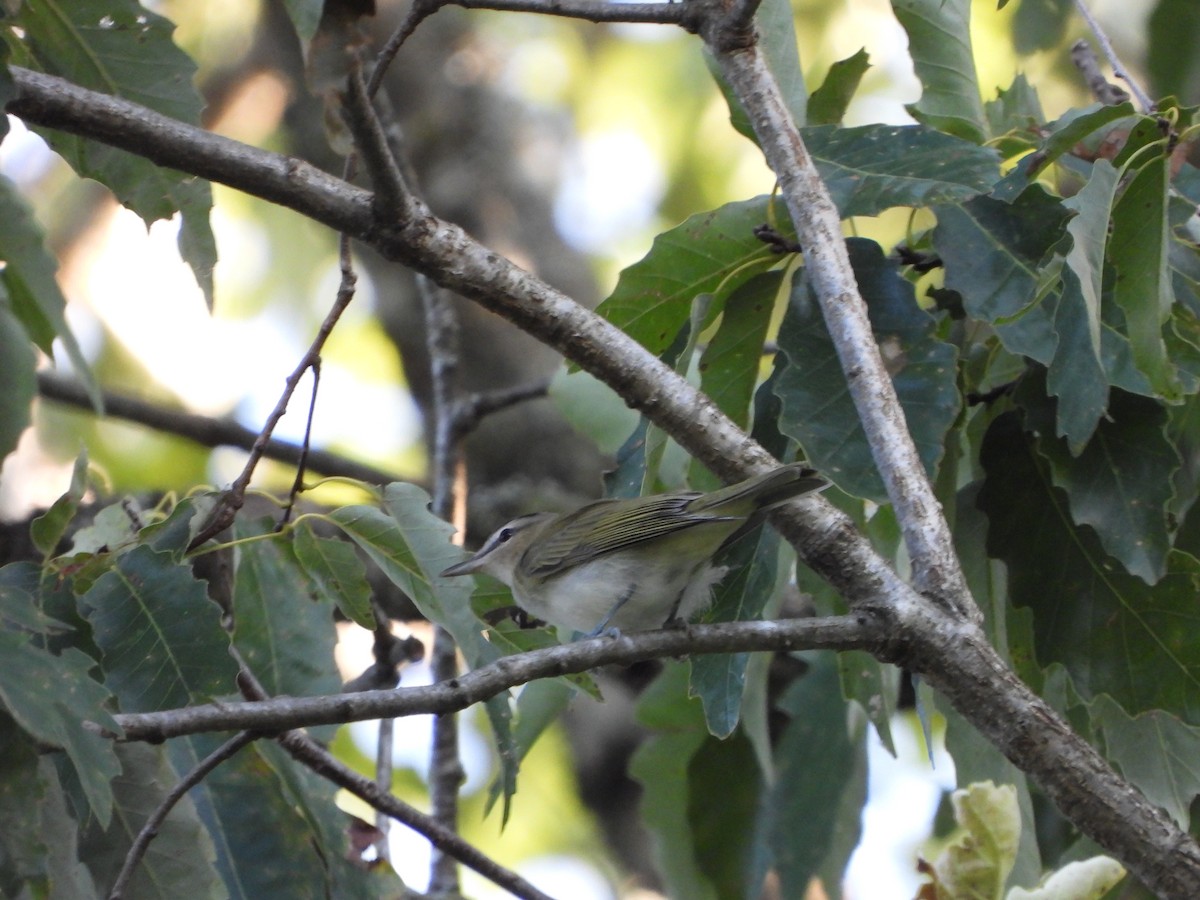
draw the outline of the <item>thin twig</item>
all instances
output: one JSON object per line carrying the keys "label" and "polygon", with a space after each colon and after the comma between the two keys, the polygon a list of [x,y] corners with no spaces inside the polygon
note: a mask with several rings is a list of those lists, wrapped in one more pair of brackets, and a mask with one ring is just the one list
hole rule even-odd
{"label": "thin twig", "polygon": [[251,731],[242,731],[228,740],[205,757],[172,788],[148,818],[139,832],[125,858],[121,869],[109,894],[109,900],[121,900],[138,865],[169,813],[184,795],[219,765],[230,758],[259,736]]}
{"label": "thin twig", "polygon": [[301,454],[296,466],[296,470],[292,486],[289,492],[288,500],[277,527],[281,531],[290,520],[300,493],[303,489],[312,435],[312,429],[319,392],[321,369],[321,360],[318,356],[312,366],[313,383],[306,421]]}
{"label": "thin twig", "polygon": [[476,392],[460,398],[456,401],[453,413],[453,427],[456,439],[460,440],[476,428],[481,420],[488,415],[499,412],[521,403],[545,397],[549,393],[550,381],[546,379],[486,392]]}
{"label": "thin twig", "polygon": [[1143,112],[1151,112],[1154,108],[1153,102],[1121,62],[1114,49],[1105,31],[1088,7],[1085,0],[1075,0],[1076,7],[1085,20],[1096,39],[1102,51],[1109,62],[1115,76],[1125,81],[1137,101]]}
{"label": "thin twig", "polygon": [[[148,427],[160,432],[181,437],[205,447],[214,448],[227,446],[249,451],[253,446],[259,434],[234,421],[168,409],[153,403],[110,391],[102,391],[106,417],[121,419]],[[307,456],[308,467],[325,475],[338,475],[374,484],[385,484],[398,480],[399,476],[324,450],[310,449]],[[38,391],[41,398],[91,412],[92,406],[84,387],[74,379],[46,370],[38,372]],[[299,464],[305,453],[305,446],[272,437],[267,443],[263,454],[265,458],[293,465]]]}
{"label": "thin twig", "polygon": [[415,214],[416,209],[410,189],[402,175],[389,146],[386,136],[375,111],[358,67],[353,67],[348,77],[348,88],[345,94],[344,117],[354,136],[356,152],[362,157],[374,187],[373,209],[382,221],[405,222]]}
{"label": "thin twig", "polygon": [[279,742],[294,758],[322,776],[362,799],[374,808],[412,829],[430,841],[433,846],[523,900],[553,900],[522,877],[493,860],[428,814],[423,813],[380,788],[378,784],[346,767],[303,732],[291,731],[279,737]]}

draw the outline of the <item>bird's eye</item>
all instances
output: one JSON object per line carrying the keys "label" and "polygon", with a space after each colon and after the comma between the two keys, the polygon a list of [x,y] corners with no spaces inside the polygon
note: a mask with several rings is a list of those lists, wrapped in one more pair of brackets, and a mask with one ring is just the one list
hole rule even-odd
{"label": "bird's eye", "polygon": [[513,535],[513,530],[507,527],[502,529],[497,536],[497,543],[503,543],[508,541]]}

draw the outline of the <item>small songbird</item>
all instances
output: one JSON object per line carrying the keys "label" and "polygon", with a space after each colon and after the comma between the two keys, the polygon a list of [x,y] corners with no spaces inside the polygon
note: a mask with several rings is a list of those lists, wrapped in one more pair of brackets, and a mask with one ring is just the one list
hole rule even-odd
{"label": "small songbird", "polygon": [[444,577],[484,572],[509,585],[520,608],[550,624],[595,636],[608,630],[625,631],[649,630],[689,619],[710,603],[712,587],[727,571],[711,562],[720,549],[772,507],[801,494],[823,489],[828,483],[809,467],[794,463],[710,493],[686,491],[636,498],[594,501],[570,513],[539,513],[517,517],[493,533],[473,556],[441,572]]}

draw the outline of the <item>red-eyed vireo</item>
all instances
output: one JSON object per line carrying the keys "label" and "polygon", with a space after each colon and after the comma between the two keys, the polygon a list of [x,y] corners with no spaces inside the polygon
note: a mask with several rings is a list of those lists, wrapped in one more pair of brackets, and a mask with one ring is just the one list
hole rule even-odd
{"label": "red-eyed vireo", "polygon": [[690,619],[710,602],[711,587],[725,575],[725,567],[713,567],[712,560],[718,550],[764,511],[798,495],[824,488],[828,483],[810,468],[797,462],[710,493],[686,491],[629,499],[599,500],[569,513],[539,513],[515,518],[492,534],[472,557],[441,572],[444,577],[486,572],[509,586],[519,607],[551,624],[595,636],[608,629],[631,631],[652,629]]}

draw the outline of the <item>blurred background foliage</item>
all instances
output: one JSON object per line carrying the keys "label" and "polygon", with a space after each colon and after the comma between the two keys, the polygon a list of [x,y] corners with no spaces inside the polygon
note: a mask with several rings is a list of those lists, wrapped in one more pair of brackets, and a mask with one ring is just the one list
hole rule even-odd
{"label": "blurred background foliage", "polygon": [[[646,254],[653,236],[698,212],[771,191],[773,180],[756,147],[729,128],[727,107],[705,69],[695,37],[655,26],[599,26],[540,17],[446,9],[422,26],[402,52],[388,86],[424,191],[436,211],[589,305],[609,294],[621,269]],[[217,186],[213,222],[219,255],[211,315],[193,277],[175,254],[173,224],[145,227],[92,183],[81,181],[31,136],[14,130],[0,147],[0,168],[32,202],[57,256],[71,323],[105,388],[258,428],[332,301],[338,284],[336,236],[290,212]],[[466,837],[505,859],[565,850],[615,875],[596,835],[603,830],[622,867],[653,882],[650,847],[629,818],[639,792],[620,772],[641,734],[629,707],[638,683],[607,684],[604,707],[579,699],[565,729],[538,743],[523,772],[512,824],[501,834],[496,815],[483,822],[487,775],[477,774],[463,819]],[[426,455],[421,413],[429,390],[409,275],[364,252],[358,295],[327,346],[313,443],[417,481],[425,477]],[[237,139],[303,157],[338,172],[320,103],[308,92],[299,44],[278,2],[168,0],[151,6],[177,24],[176,40],[196,62],[208,127]],[[587,406],[593,436],[579,436],[547,399],[495,417],[471,443],[473,526],[481,532],[519,508],[555,505],[600,492],[599,473],[631,428],[621,403],[605,391],[573,383],[555,390],[559,402]],[[0,484],[0,516],[17,519],[61,494],[81,444],[117,491],[185,491],[200,483],[226,484],[241,466],[241,452],[204,450],[187,441],[43,402]],[[911,122],[903,106],[921,96],[900,29],[888,0],[797,0],[793,5],[802,68],[810,90],[822,82],[831,65],[865,47],[871,65],[846,116],[846,124]],[[1066,50],[1085,30],[1069,0],[980,0],[973,5],[972,40],[985,100],[1023,72],[1036,87],[1048,120],[1090,100]],[[1200,101],[1200,61],[1187,57],[1200,39],[1200,14],[1194,0],[1096,0],[1092,5],[1133,72],[1148,79],[1155,97],[1175,93],[1185,104]],[[467,385],[495,387],[551,377],[559,360],[471,305],[461,304],[470,358]],[[850,222],[847,228],[892,249],[912,227],[908,209]],[[377,47],[404,11],[404,5],[381,1],[374,40]],[[372,766],[346,729],[334,747],[365,772]],[[483,740],[467,736],[467,770],[491,767]],[[293,476],[287,466],[262,467],[260,484],[283,489]],[[300,437],[306,397],[299,397],[279,436]],[[417,796],[423,760],[415,758],[402,786]],[[594,821],[568,788],[573,778],[599,817]],[[420,849],[414,844],[396,857],[419,868]],[[922,765],[910,733],[907,766]],[[590,753],[601,730],[610,753]]]}

